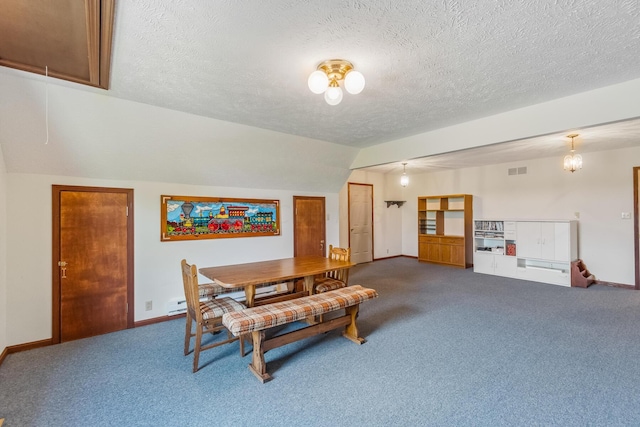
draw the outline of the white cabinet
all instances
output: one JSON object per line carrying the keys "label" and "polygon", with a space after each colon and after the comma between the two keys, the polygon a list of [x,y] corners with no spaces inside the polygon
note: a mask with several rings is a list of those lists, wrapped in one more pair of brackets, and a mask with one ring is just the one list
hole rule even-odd
{"label": "white cabinet", "polygon": [[569,262],[573,259],[577,258],[576,254],[572,254],[571,240],[570,238],[572,225],[576,225],[575,221],[557,222],[523,221],[518,221],[516,224],[516,234],[518,237],[518,257],[525,258],[529,258],[553,261],[560,261]]}
{"label": "white cabinet", "polygon": [[485,253],[481,252],[477,252],[474,256],[474,272],[488,274],[510,277],[516,277],[517,271],[517,261],[515,257],[498,254],[493,254],[490,252]]}
{"label": "white cabinet", "polygon": [[497,275],[566,286],[571,286],[571,261],[577,260],[577,221],[562,221],[474,220],[474,272]]}

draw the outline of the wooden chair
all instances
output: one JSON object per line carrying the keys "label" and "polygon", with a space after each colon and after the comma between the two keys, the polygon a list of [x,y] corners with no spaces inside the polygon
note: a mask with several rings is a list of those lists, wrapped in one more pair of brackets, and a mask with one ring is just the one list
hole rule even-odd
{"label": "wooden chair", "polygon": [[[325,273],[324,276],[316,278],[314,282],[314,293],[321,293],[342,288],[348,286],[348,276],[349,268],[335,270]],[[329,245],[328,258],[343,261],[350,261],[350,248],[340,248]]]}
{"label": "wooden chair", "polygon": [[[195,337],[193,369],[194,374],[199,368],[199,352],[238,340],[227,331],[227,339],[202,346],[202,335],[208,333],[215,333],[226,329],[221,322],[222,314],[245,309],[244,305],[228,297],[210,299],[206,301],[200,301],[200,290],[198,284],[198,273],[195,265],[189,265],[183,258],[181,265],[184,289],[187,305],[185,337],[184,354],[188,356],[191,338]],[[244,342],[240,339],[240,353],[244,356]],[[195,332],[192,332],[192,322],[196,324]]]}

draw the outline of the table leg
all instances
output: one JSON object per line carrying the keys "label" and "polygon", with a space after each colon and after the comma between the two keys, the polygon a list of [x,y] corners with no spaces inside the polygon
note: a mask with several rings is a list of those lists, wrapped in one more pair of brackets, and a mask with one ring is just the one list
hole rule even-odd
{"label": "table leg", "polygon": [[246,307],[253,307],[254,303],[256,290],[255,285],[248,285],[244,287],[245,295],[245,303]]}
{"label": "table leg", "polygon": [[309,295],[313,295],[314,291],[314,280],[315,276],[311,275],[313,276],[305,276],[304,279],[304,289]]}

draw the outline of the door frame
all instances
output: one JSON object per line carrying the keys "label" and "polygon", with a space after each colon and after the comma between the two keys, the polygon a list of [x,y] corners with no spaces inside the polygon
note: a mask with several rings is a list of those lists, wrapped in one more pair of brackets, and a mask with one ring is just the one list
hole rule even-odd
{"label": "door frame", "polygon": [[347,215],[348,247],[351,248],[351,215],[350,217],[351,209],[351,185],[366,186],[371,187],[371,249],[372,261],[375,261],[375,248],[374,241],[375,243],[374,218],[374,191],[373,184],[351,182],[347,182]]}
{"label": "door frame", "polygon": [[127,329],[134,328],[134,228],[133,189],[60,185],[53,184],[52,189],[52,301],[52,343],[57,344],[61,342],[61,291],[60,272],[58,264],[60,257],[60,207],[61,191],[83,192],[122,193],[127,194],[127,205],[128,209],[127,222]]}
{"label": "door frame", "polygon": [[635,264],[635,289],[640,291],[640,220],[639,216],[640,212],[640,195],[639,197],[640,187],[639,179],[640,171],[640,166],[638,167],[633,167],[633,171],[634,211],[634,242]]}

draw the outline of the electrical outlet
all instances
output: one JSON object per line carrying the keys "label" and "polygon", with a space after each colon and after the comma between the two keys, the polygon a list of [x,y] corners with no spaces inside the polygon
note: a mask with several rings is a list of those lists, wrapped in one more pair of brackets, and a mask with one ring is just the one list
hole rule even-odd
{"label": "electrical outlet", "polygon": [[145,310],[147,311],[151,311],[152,309],[152,301],[146,301],[145,304]]}
{"label": "electrical outlet", "polygon": [[580,212],[574,212],[574,217],[575,219],[579,219],[580,217]]}
{"label": "electrical outlet", "polygon": [[621,214],[621,218],[624,219],[630,219],[631,217],[630,212],[622,212]]}

